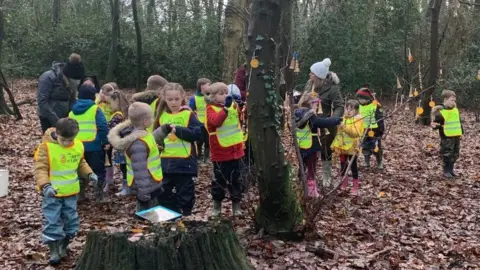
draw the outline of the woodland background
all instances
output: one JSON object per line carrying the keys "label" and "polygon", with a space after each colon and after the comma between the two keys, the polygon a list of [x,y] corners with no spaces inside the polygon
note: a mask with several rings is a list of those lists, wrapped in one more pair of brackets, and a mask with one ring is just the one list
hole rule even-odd
{"label": "woodland background", "polygon": [[[123,87],[142,87],[148,76],[154,73],[161,74],[171,81],[178,81],[188,88],[193,88],[197,79],[203,76],[216,80],[232,81],[234,70],[246,60],[245,51],[247,47],[247,30],[251,16],[252,0],[116,0],[0,0],[0,31],[2,68],[7,77],[37,77],[48,68],[53,61],[65,60],[72,51],[82,55],[88,72],[108,81],[115,80]],[[403,88],[408,92],[410,87],[419,87],[418,70],[421,66],[421,75],[425,82],[429,72],[431,11],[435,0],[303,0],[293,2],[293,50],[299,51],[302,70],[299,82],[306,81],[309,65],[326,57],[332,58],[331,70],[339,74],[344,90],[352,92],[366,82],[381,95],[394,93],[396,76],[400,78]],[[474,79],[480,67],[480,0],[443,0],[439,15],[439,45],[440,85],[460,91],[460,100],[472,100],[479,96],[480,82]],[[412,64],[407,58],[409,48],[415,60]],[[474,105],[465,101],[463,105]]]}

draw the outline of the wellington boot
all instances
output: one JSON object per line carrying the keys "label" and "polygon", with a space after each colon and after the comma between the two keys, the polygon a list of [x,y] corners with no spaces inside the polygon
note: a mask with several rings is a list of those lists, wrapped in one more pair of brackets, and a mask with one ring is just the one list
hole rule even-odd
{"label": "wellington boot", "polygon": [[240,202],[232,202],[232,216],[241,216],[242,214],[241,208],[240,206]]}
{"label": "wellington boot", "polygon": [[66,257],[69,243],[70,243],[70,238],[66,237],[64,239],[59,242],[59,256],[62,258]]}
{"label": "wellington boot", "polygon": [[212,215],[210,216],[215,217],[219,217],[221,214],[222,206],[222,202],[220,201],[213,201],[214,204],[213,205]]}
{"label": "wellington boot", "polygon": [[49,263],[52,265],[56,265],[60,263],[61,259],[61,258],[59,254],[59,246],[60,242],[58,241],[52,241],[47,244],[50,252]]}
{"label": "wellington boot", "polygon": [[351,191],[351,195],[354,196],[358,196],[359,194],[359,189],[360,185],[359,183],[359,179],[353,179],[353,186]]}

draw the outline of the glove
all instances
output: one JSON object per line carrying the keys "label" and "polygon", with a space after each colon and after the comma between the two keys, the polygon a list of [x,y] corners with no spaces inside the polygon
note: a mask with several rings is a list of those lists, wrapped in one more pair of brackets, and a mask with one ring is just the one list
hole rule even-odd
{"label": "glove", "polygon": [[136,198],[140,201],[143,202],[147,202],[151,200],[151,194],[144,189],[139,188],[137,194]]}
{"label": "glove", "polygon": [[57,193],[55,189],[50,185],[52,184],[48,184],[44,185],[44,186],[42,190],[44,196],[47,197],[53,198],[55,197]]}
{"label": "glove", "polygon": [[166,134],[167,134],[171,133],[172,129],[171,124],[166,124],[162,125],[162,131]]}
{"label": "glove", "polygon": [[233,95],[233,99],[237,102],[241,101],[241,95]]}
{"label": "glove", "polygon": [[225,100],[224,107],[228,108],[232,105],[233,99],[233,97],[231,96],[227,96]]}
{"label": "glove", "polygon": [[92,173],[88,175],[88,177],[91,182],[95,185],[97,185],[98,181],[98,178],[96,174]]}

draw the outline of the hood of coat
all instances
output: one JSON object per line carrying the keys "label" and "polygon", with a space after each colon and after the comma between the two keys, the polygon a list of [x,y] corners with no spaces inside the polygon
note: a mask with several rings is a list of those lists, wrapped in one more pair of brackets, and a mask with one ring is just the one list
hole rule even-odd
{"label": "hood of coat", "polygon": [[82,114],[84,113],[94,105],[95,105],[95,102],[93,100],[85,99],[78,99],[73,106],[72,109],[73,114],[77,115]]}
{"label": "hood of coat", "polygon": [[51,69],[55,74],[57,76],[62,76],[63,78],[63,70],[65,66],[65,64],[61,62],[56,62],[55,60],[52,64]]}
{"label": "hood of coat", "polygon": [[134,130],[133,126],[129,120],[119,124],[109,131],[108,138],[110,144],[116,149],[121,151],[125,151],[130,145],[138,139],[148,134],[148,131],[135,129]]}
{"label": "hood of coat", "polygon": [[340,80],[337,74],[333,72],[329,72],[322,87],[322,89],[328,89],[333,85],[338,85],[340,82]]}
{"label": "hood of coat", "polygon": [[43,143],[54,143],[58,144],[56,132],[56,128],[54,127],[50,127],[52,128],[48,128],[45,132],[42,139],[43,141]]}
{"label": "hood of coat", "polygon": [[150,104],[156,99],[158,98],[159,94],[157,91],[151,90],[147,90],[139,93],[135,93],[132,97],[132,100],[135,102],[140,102]]}
{"label": "hood of coat", "polygon": [[438,112],[442,109],[444,109],[444,106],[442,105],[437,105],[433,107],[432,110],[432,114]]}

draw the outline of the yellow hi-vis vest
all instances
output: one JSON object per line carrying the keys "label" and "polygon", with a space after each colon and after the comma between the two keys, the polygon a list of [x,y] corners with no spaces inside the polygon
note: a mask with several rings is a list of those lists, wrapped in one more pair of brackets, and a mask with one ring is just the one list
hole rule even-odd
{"label": "yellow hi-vis vest", "polygon": [[[168,136],[164,140],[165,149],[161,154],[161,158],[186,158],[190,157],[191,153],[191,143],[177,138],[173,142]],[[159,122],[160,126],[164,124],[173,124],[180,127],[187,127],[192,113],[190,110],[184,110],[174,114],[165,112],[160,116]]]}
{"label": "yellow hi-vis vest", "polygon": [[199,120],[202,124],[205,123],[206,115],[206,103],[203,96],[194,96],[195,99],[196,113]]}
{"label": "yellow hi-vis vest", "polygon": [[[160,153],[158,149],[158,146],[155,141],[154,137],[150,132],[142,138],[139,138],[147,145],[149,154],[147,158],[147,168],[153,180],[160,183],[163,179],[163,174],[161,164]],[[127,153],[126,157],[127,165],[126,163],[127,169],[127,184],[130,188],[134,181],[134,176],[130,158]]]}
{"label": "yellow hi-vis vest", "polygon": [[460,120],[460,116],[459,111],[456,107],[452,109],[443,109],[439,111],[444,119],[443,131],[446,137],[455,137],[463,135]]}
{"label": "yellow hi-vis vest", "polygon": [[308,124],[307,123],[303,129],[296,127],[296,138],[300,149],[302,149],[306,150],[311,148],[313,143],[313,137],[312,139],[313,134],[311,131],[310,125]]}
{"label": "yellow hi-vis vest", "polygon": [[[209,136],[216,135],[220,146],[225,147],[230,147],[244,142],[244,136],[241,128],[239,118],[239,114],[236,105],[232,104],[228,109],[228,115],[224,122],[223,122],[222,126],[218,127],[215,132],[209,133]],[[215,106],[211,106],[217,113],[222,109]]]}
{"label": "yellow hi-vis vest", "polygon": [[102,112],[103,112],[105,117],[107,121],[107,122],[111,120],[113,116],[113,114],[112,109],[108,103],[104,102],[101,102],[97,104],[98,108],[100,108]]}
{"label": "yellow hi-vis vest", "polygon": [[[158,97],[157,99],[156,99],[149,105],[152,111],[153,118],[155,119],[156,117],[155,113],[156,113],[157,106],[159,99]],[[152,125],[146,128],[148,129],[145,129],[149,132],[153,132],[153,128],[154,124],[152,122]]]}
{"label": "yellow hi-vis vest", "polygon": [[67,147],[63,147],[59,144],[50,142],[46,143],[49,166],[49,179],[52,186],[57,192],[56,197],[66,197],[78,194],[80,190],[80,185],[77,172],[80,162],[84,154],[84,148],[83,143],[79,140],[75,138],[73,145]]}
{"label": "yellow hi-vis vest", "polygon": [[375,115],[377,107],[377,105],[371,103],[368,105],[360,105],[359,112],[362,117],[363,127],[367,129],[368,128],[373,129],[378,128],[378,124],[376,121]]}
{"label": "yellow hi-vis vest", "polygon": [[96,117],[97,109],[97,105],[92,105],[84,114],[76,115],[71,112],[69,113],[69,117],[76,120],[79,125],[79,133],[75,138],[83,142],[90,142],[95,140],[97,133]]}
{"label": "yellow hi-vis vest", "polygon": [[[338,132],[334,139],[333,144],[332,142],[331,149],[333,150],[337,150],[342,154],[350,154],[354,151],[356,146],[355,143],[356,139],[351,137],[345,132]],[[356,120],[357,121],[362,121],[351,117],[353,118],[345,118],[344,121],[344,125],[348,127],[349,126],[355,125]]]}

